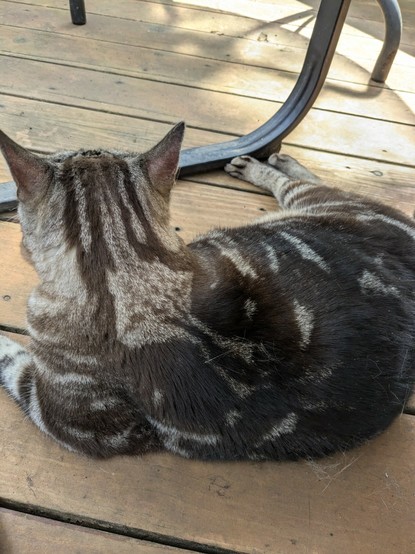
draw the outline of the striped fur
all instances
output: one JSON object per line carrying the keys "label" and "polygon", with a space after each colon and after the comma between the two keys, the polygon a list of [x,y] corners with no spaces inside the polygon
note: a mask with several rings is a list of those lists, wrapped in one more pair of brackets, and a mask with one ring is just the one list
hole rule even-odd
{"label": "striped fur", "polygon": [[95,457],[106,457],[116,454],[139,454],[164,449],[188,458],[215,459],[294,459],[320,456],[355,446],[384,430],[401,411],[414,383],[415,224],[393,209],[329,187],[290,157],[273,154],[265,165],[247,156],[234,159],[225,169],[228,173],[271,191],[283,209],[238,229],[216,229],[186,246],[169,225],[169,199],[177,168],[184,126],[179,124],[155,148],[144,154],[97,150],[59,153],[49,157],[37,158],[0,133],[0,144],[18,186],[24,251],[35,267],[41,282],[28,299],[28,322],[32,342],[27,350],[0,335],[0,373],[3,386],[42,431],[69,449]]}

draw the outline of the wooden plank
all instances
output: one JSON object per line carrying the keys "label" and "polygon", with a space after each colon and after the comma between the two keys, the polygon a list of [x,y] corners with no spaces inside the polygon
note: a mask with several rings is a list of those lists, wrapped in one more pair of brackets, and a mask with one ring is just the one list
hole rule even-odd
{"label": "wooden plank", "polygon": [[[350,157],[345,155],[328,153],[316,150],[309,150],[284,143],[282,151],[297,159],[328,184],[349,191],[359,193],[387,204],[401,210],[409,216],[413,216],[415,205],[415,185],[413,177],[413,170],[409,168],[377,161]],[[222,171],[216,171],[193,176],[189,179],[202,183],[218,185],[225,187],[236,187],[259,192],[258,188],[234,179],[229,176]]]}
{"label": "wooden plank", "polygon": [[[16,27],[42,30],[74,37],[78,36],[121,44],[145,47],[149,46],[149,36],[151,36],[151,48],[159,50],[179,52],[190,55],[195,55],[208,59],[231,60],[246,64],[261,60],[261,65],[271,63],[273,68],[293,70],[291,55],[298,58],[296,65],[300,65],[304,57],[304,47],[307,43],[306,39],[299,39],[303,44],[302,48],[292,48],[284,49],[285,56],[278,59],[275,46],[264,42],[247,40],[217,33],[213,27],[213,33],[180,26],[182,9],[174,8],[175,12],[172,25],[162,16],[152,22],[106,17],[95,14],[85,27],[81,28],[67,24],[66,12],[60,10],[27,4],[23,9],[16,9],[16,4],[4,2],[2,8],[2,24]],[[190,16],[194,22],[196,11],[190,10]],[[142,6],[147,10],[150,5],[146,3]],[[198,20],[203,21],[205,12]],[[275,65],[277,61],[285,65]],[[287,35],[292,34],[286,31]]]}
{"label": "wooden plank", "polygon": [[[138,119],[138,110],[123,109],[118,113],[110,113],[109,106],[99,101],[89,102],[85,100],[83,109],[61,105],[4,95],[0,95],[0,117],[1,127],[23,145],[47,153],[53,150],[97,146],[122,149],[143,151],[154,145],[171,127],[173,123],[179,121],[182,115],[178,113],[166,116],[165,122]],[[197,146],[234,138],[231,134],[226,135],[188,127],[185,134],[184,147]],[[151,88],[147,91],[151,95]]]}
{"label": "wooden plank", "polygon": [[[174,25],[183,28],[207,32],[215,32],[237,37],[247,37],[261,25],[261,30],[266,31],[268,25],[272,25],[275,32],[275,23],[291,24],[296,31],[304,18],[313,19],[322,0],[311,0],[300,2],[296,0],[263,2],[240,0],[192,0],[188,2],[171,4],[171,0],[162,0],[157,2],[144,0],[119,0],[116,4],[99,0],[88,0],[88,16],[98,15],[156,23],[168,24],[174,21]],[[381,10],[373,3],[366,0],[357,4],[354,0],[348,11],[347,25],[342,34],[347,33],[351,36],[359,35],[362,24],[369,25],[371,30],[375,28],[384,33],[384,24]],[[410,17],[415,18],[414,12],[407,0],[400,3],[403,14],[404,33],[402,39],[403,44],[412,45],[411,27],[407,25]],[[66,9],[60,0],[22,0],[21,3],[60,9]]]}
{"label": "wooden plank", "polygon": [[97,554],[117,552],[117,554],[184,554],[184,550],[139,540],[115,534],[63,523],[45,518],[22,513],[0,507],[1,550],[2,554],[31,554],[35,553],[50,554],[73,554],[77,553],[88,554]]}
{"label": "wooden plank", "polygon": [[6,501],[38,507],[50,513],[65,513],[78,518],[93,518],[114,526],[126,527],[230,549],[265,554],[285,553],[295,548],[297,552],[372,554],[396,552],[410,554],[413,550],[413,532],[415,524],[415,503],[413,474],[415,469],[415,417],[402,415],[383,435],[361,448],[314,463],[208,463],[188,461],[168,455],[153,455],[142,458],[120,457],[107,461],[93,461],[67,452],[40,433],[24,416],[7,395],[0,391],[1,412],[0,427],[0,448],[2,452],[2,463],[0,469],[0,494]]}
{"label": "wooden plank", "polygon": [[[385,32],[385,24],[382,17],[380,8],[376,6],[376,2],[371,2],[377,9],[381,20],[376,21],[364,18],[364,16],[356,17],[349,14],[347,18],[341,34],[341,40],[346,39],[352,41],[362,37],[371,42],[371,48],[368,56],[374,56],[375,52],[374,46],[381,42],[383,43]],[[413,27],[413,22],[415,18],[404,7],[403,11],[403,22],[400,48],[401,52],[412,56],[414,52],[414,43],[415,31]],[[282,24],[284,28],[293,32],[302,32],[305,27],[311,28],[315,21],[309,16],[309,12],[305,9],[301,14],[301,10],[297,10],[297,14],[285,22],[279,18],[277,22]],[[411,63],[406,57],[399,55],[398,62]],[[377,40],[374,43],[373,39]],[[352,6],[356,4],[353,2]]]}
{"label": "wooden plank", "polygon": [[[134,46],[148,47],[150,35],[152,49],[177,52],[206,59],[214,59],[289,71],[300,71],[309,39],[277,25],[278,44],[272,44],[262,39],[262,29],[255,31],[255,36],[247,39],[228,36],[224,33],[200,31],[179,27],[175,19],[173,25],[121,19],[114,25],[113,18],[97,15],[84,27],[68,25],[66,14],[61,10],[28,5],[23,9],[17,9],[13,3],[5,2],[2,11],[3,24],[32,29],[45,30],[71,36],[81,36],[93,39]],[[331,78],[366,85],[374,62],[378,55],[380,43],[371,37],[362,36],[349,40],[345,37],[344,47],[340,48],[345,57],[336,56],[330,71]],[[411,79],[407,79],[408,69],[413,69],[415,63],[411,55],[399,55],[388,79],[388,85],[398,90],[415,93],[415,86]],[[345,59],[352,60],[345,64]]]}
{"label": "wooden plank", "polygon": [[[6,336],[17,342],[18,342],[23,345],[26,346],[30,343],[30,338],[28,335],[24,335],[19,333],[11,332],[2,330],[0,331],[1,335],[2,335]],[[1,321],[0,319],[0,323],[1,325]]]}
{"label": "wooden plank", "polygon": [[[307,10],[312,14],[316,13],[319,6],[322,0],[283,0],[285,2],[270,0],[185,0],[181,3],[188,7],[205,11],[214,10],[214,13],[221,12],[221,15],[231,13],[241,13],[244,17],[248,17],[260,20],[272,20],[276,15],[286,18],[295,16],[300,12]],[[383,22],[382,12],[376,2],[369,2],[366,0],[353,0],[348,12],[348,18],[362,19],[365,21]],[[399,4],[402,12],[408,16],[415,16],[415,10],[412,0],[399,0]],[[57,6],[59,0],[22,0],[23,3],[35,3],[39,5]],[[155,1],[159,4],[165,5],[169,5],[170,0],[141,0],[142,2],[151,3]],[[134,0],[121,0],[124,4],[126,8],[134,3]],[[98,9],[98,0],[90,0],[95,3],[96,9]],[[108,8],[106,14],[110,13]]]}
{"label": "wooden plank", "polygon": [[22,329],[26,328],[26,306],[28,297],[32,289],[38,282],[37,276],[33,268],[21,257],[20,250],[20,243],[21,237],[20,226],[10,223],[0,222],[1,235],[0,248],[0,256],[2,267],[0,285],[0,324],[6,325],[16,328]]}
{"label": "wooden plank", "polygon": [[[80,72],[79,81],[78,100],[71,96],[65,96],[63,83],[60,102],[77,102],[85,108],[90,107],[93,111],[5,95],[0,96],[1,117],[0,122],[3,129],[29,147],[35,147],[39,150],[50,151],[51,146],[65,148],[96,145],[112,147],[119,141],[117,147],[133,149],[142,143],[147,144],[156,142],[157,130],[162,128],[158,121],[174,123],[183,118],[190,124],[185,138],[185,147],[222,141],[232,138],[231,132],[242,135],[256,128],[274,114],[278,104],[264,101],[205,91],[199,91],[193,98],[192,89],[124,77],[116,95],[114,91],[114,76],[94,72],[93,81],[86,82],[91,76],[89,70],[75,69],[70,73]],[[413,166],[414,130],[412,126],[317,110],[311,110],[305,119],[289,136],[290,143],[307,148],[316,148],[334,153],[346,152],[350,155]],[[33,87],[27,94],[36,97],[36,91]],[[135,118],[145,118],[139,123]]]}
{"label": "wooden plank", "polygon": [[[1,26],[0,51],[6,55],[11,54],[11,59],[0,59],[1,71],[5,74],[13,71],[13,89],[1,88],[19,95],[27,95],[27,77],[30,73],[30,82],[38,98],[53,100],[60,99],[63,90],[65,96],[79,96],[80,85],[73,73],[69,81],[70,89],[64,87],[69,83],[59,75],[68,73],[67,65],[124,76],[156,79],[161,82],[165,82],[252,97],[283,103],[294,86],[296,75],[291,72],[238,64],[214,60],[204,63],[197,57],[178,53],[162,52],[147,48],[96,41],[77,36],[71,37],[59,34],[29,29]],[[329,79],[314,104],[316,108],[363,116],[401,123],[415,124],[415,93],[400,93],[384,88],[348,83],[347,88],[337,81]],[[26,60],[54,62],[65,67],[55,68],[53,78],[59,83],[51,85],[50,65],[33,64]],[[339,106],[339,95],[344,98]],[[16,55],[24,57],[19,59]]]}
{"label": "wooden plank", "polygon": [[[361,82],[357,75],[363,71],[367,76],[365,80],[369,81],[374,66],[383,45],[384,35],[384,26],[379,25],[375,36],[370,36],[373,32],[372,25],[363,24],[361,36],[351,36],[346,32],[341,34],[336,50],[336,54],[328,75],[332,78],[348,81],[352,81]],[[410,45],[402,45],[397,53],[385,84],[375,83],[371,80],[372,85],[391,88],[397,90],[414,92],[414,84],[405,84],[408,74],[414,74],[415,68],[415,49],[414,44],[415,34],[412,30]],[[312,26],[303,24],[298,31],[302,37],[309,39],[312,33]],[[359,68],[357,71],[350,68],[352,64]],[[291,30],[296,33],[296,28]]]}
{"label": "wooden plank", "polygon": [[[412,169],[382,162],[351,157],[341,154],[333,154],[316,150],[309,150],[283,143],[283,152],[291,155],[300,161],[329,184],[345,190],[357,192],[395,207],[401,210],[409,216],[413,216],[415,205],[415,186]],[[268,194],[264,191],[247,183],[228,176],[223,170],[194,175],[185,179],[194,183],[209,184],[231,189],[253,191],[259,194]],[[3,159],[0,155],[0,183],[11,179],[10,173]],[[3,213],[0,218],[8,220],[12,215]],[[215,212],[216,208],[212,206],[211,213]]]}
{"label": "wooden plank", "polygon": [[[266,2],[262,1],[206,0],[192,0],[184,5],[205,12],[198,18],[189,13],[190,28],[196,28],[192,20],[197,19],[197,30],[209,31],[213,27],[217,32],[238,37],[246,37],[254,31],[259,29],[263,32],[272,31],[267,40],[273,39],[275,31],[275,25],[280,24],[298,33],[307,21],[307,25],[313,25],[321,0],[310,0],[299,2],[295,0],[274,1]],[[354,0],[350,7],[342,35],[352,37],[361,36],[363,30],[368,35],[383,40],[385,28],[382,13],[376,2],[368,2],[363,0],[358,3]],[[403,29],[401,45],[413,48],[414,29],[411,25],[415,18],[414,11],[410,0],[406,0],[400,4],[403,15]],[[96,0],[92,0],[93,13],[110,15],[116,18],[116,10],[111,6]],[[123,17],[137,19],[136,6],[135,0],[123,0]],[[137,17],[146,21],[152,21],[149,17],[147,9]],[[169,0],[158,0],[165,10],[169,8]],[[148,5],[152,5],[149,0],[143,0]],[[181,24],[185,18],[182,16],[179,20]],[[218,16],[217,11],[223,12]],[[236,15],[241,16],[236,19]]]}
{"label": "wooden plank", "polygon": [[0,158],[0,187],[2,182],[3,183],[12,180],[12,177],[5,161],[1,155]]}

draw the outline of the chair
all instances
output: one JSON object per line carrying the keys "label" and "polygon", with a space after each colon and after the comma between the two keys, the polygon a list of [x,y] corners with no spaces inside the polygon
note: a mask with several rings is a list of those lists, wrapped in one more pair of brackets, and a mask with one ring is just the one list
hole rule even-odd
{"label": "chair", "polygon": [[[315,24],[306,55],[302,70],[290,95],[281,108],[264,124],[252,132],[235,140],[183,150],[181,154],[180,169],[180,176],[221,168],[234,157],[248,154],[262,159],[279,150],[282,141],[300,122],[311,108],[325,81],[348,10],[351,0],[321,0]],[[386,29],[384,43],[372,73],[372,79],[377,82],[384,82],[389,72],[400,43],[402,24],[401,13],[397,0],[376,0],[383,12]],[[16,205],[16,188],[13,182],[0,184],[0,212],[12,210]],[[86,23],[85,0],[69,0],[73,24],[81,25]]]}
{"label": "chair", "polygon": [[[184,150],[181,155],[180,174],[182,176],[222,167],[234,157],[248,154],[262,158],[279,149],[282,140],[299,124],[313,104],[323,85],[344,23],[351,0],[321,0],[314,28],[302,70],[292,92],[282,107],[271,119],[254,131],[236,140]],[[401,12],[397,0],[377,0],[383,12],[386,29],[384,43],[372,73],[371,79],[382,84],[387,77],[400,43],[402,24]],[[83,0],[69,0],[73,23],[80,25],[86,23],[85,5]]]}

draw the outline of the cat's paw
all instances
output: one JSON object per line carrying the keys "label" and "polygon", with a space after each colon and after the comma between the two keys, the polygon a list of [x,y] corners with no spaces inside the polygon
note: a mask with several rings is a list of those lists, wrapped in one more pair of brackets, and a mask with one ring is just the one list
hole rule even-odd
{"label": "cat's paw", "polygon": [[268,164],[281,172],[290,178],[296,180],[301,180],[313,183],[319,183],[320,179],[296,160],[290,156],[285,154],[273,153],[268,159]]}
{"label": "cat's paw", "polygon": [[266,165],[252,157],[247,155],[243,155],[235,158],[229,163],[224,168],[227,173],[236,178],[247,181],[259,186],[262,186],[261,182],[264,174],[269,170]]}
{"label": "cat's paw", "polygon": [[290,168],[295,168],[300,165],[295,159],[290,156],[285,154],[273,153],[268,159],[268,164],[289,175]]}
{"label": "cat's paw", "polygon": [[236,177],[243,180],[245,174],[247,171],[247,167],[251,164],[260,163],[256,159],[249,156],[239,156],[233,159],[230,163],[226,164],[225,169],[226,173],[230,173],[228,174],[233,176],[231,177]]}

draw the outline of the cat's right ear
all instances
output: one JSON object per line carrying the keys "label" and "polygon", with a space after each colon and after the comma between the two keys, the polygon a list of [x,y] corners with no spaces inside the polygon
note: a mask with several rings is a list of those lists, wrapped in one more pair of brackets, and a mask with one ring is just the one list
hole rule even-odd
{"label": "cat's right ear", "polygon": [[175,181],[179,163],[180,151],[185,130],[185,122],[180,122],[172,128],[164,138],[155,146],[149,151],[143,155],[143,158],[151,181],[154,187],[164,196],[168,196]]}
{"label": "cat's right ear", "polygon": [[32,153],[16,143],[0,130],[0,148],[7,163],[17,187],[19,200],[25,201],[35,196],[45,182],[50,170],[50,166],[46,161]]}

